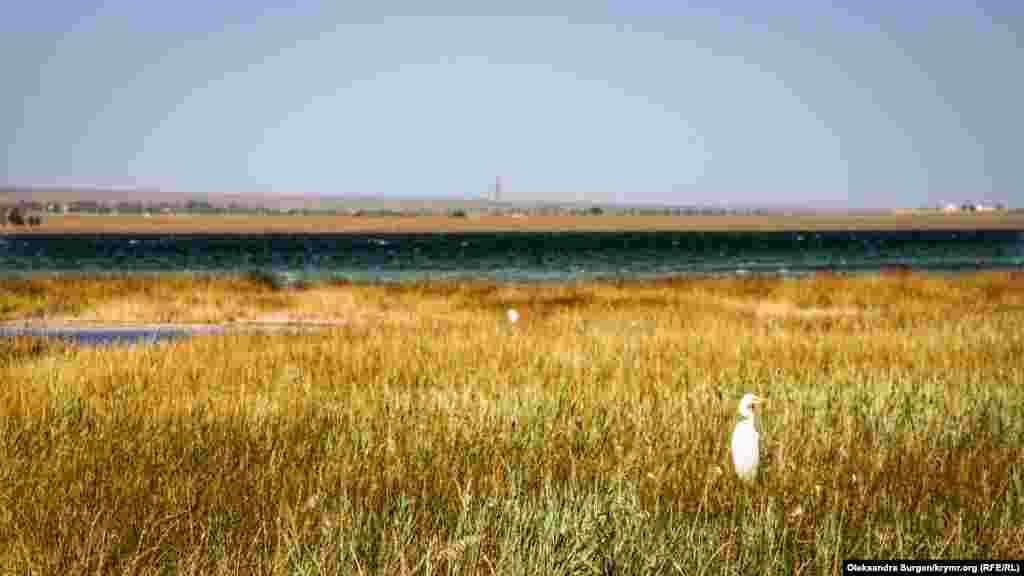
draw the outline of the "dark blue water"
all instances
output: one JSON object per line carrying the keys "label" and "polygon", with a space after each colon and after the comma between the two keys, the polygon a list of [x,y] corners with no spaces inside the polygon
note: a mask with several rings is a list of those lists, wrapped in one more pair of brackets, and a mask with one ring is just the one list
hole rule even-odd
{"label": "dark blue water", "polygon": [[565,280],[596,277],[645,277],[692,273],[773,273],[796,274],[823,270],[869,272],[900,265],[929,271],[1024,270],[1024,231],[978,230],[974,231],[768,232],[519,232],[419,234],[197,235],[12,235],[0,237],[0,274],[14,275],[55,272],[161,272],[165,271],[232,272],[260,269],[305,276],[334,276],[359,281],[386,281],[430,278],[473,277],[503,280]]}

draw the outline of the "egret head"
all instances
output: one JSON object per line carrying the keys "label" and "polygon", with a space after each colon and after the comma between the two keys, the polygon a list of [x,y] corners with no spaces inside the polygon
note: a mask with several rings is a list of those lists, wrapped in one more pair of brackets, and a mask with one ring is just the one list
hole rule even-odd
{"label": "egret head", "polygon": [[739,404],[738,412],[741,417],[746,418],[753,418],[754,414],[753,407],[767,401],[766,399],[755,394],[751,393],[747,393],[742,398]]}

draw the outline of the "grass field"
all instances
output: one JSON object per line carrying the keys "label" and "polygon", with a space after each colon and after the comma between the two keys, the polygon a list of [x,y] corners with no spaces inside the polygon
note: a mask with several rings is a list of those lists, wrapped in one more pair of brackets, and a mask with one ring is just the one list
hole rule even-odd
{"label": "grass field", "polygon": [[477,217],[456,218],[442,215],[424,216],[244,215],[218,215],[156,214],[148,218],[138,215],[46,215],[41,227],[0,227],[0,234],[17,233],[43,234],[64,233],[223,233],[227,234],[377,232],[443,232],[509,230],[537,231],[566,230],[618,231],[627,230],[767,231],[778,230],[818,230],[993,229],[1024,230],[1024,211],[1004,212],[946,214],[937,212],[853,214],[744,215],[642,216],[620,215],[585,216],[557,215],[533,215],[522,217],[507,215],[484,215]]}
{"label": "grass field", "polygon": [[[264,278],[187,276],[0,279],[0,317],[156,322],[227,322],[265,317],[332,320],[339,324],[316,335],[206,335],[148,346],[85,347],[26,338],[0,340],[0,572],[24,574],[662,574],[838,573],[845,558],[1022,558],[1024,549],[1024,273],[986,273],[948,276],[912,274],[677,279],[528,286],[475,282],[387,285],[324,284],[277,290]],[[770,397],[759,420],[765,457],[758,482],[744,486],[733,476],[727,450],[737,402],[746,390]],[[522,314],[516,325],[505,319],[510,306]]]}

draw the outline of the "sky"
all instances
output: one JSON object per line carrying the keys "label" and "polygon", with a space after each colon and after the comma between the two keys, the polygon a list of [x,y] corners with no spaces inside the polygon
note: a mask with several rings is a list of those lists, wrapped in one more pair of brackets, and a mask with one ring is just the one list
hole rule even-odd
{"label": "sky", "polygon": [[406,197],[479,197],[502,177],[504,199],[834,208],[914,207],[968,201],[1024,206],[1021,136],[1024,130],[1024,2],[930,0],[926,2],[762,0],[417,1],[336,2],[240,0],[156,2],[130,0],[58,2],[4,2],[0,17],[0,185],[141,188],[184,192],[281,193]]}

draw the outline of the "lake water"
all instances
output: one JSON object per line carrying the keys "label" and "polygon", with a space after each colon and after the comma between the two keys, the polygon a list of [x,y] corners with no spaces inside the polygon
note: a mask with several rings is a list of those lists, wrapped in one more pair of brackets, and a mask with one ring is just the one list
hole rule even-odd
{"label": "lake water", "polygon": [[185,325],[96,326],[76,326],[72,325],[50,326],[28,325],[8,325],[0,326],[0,337],[12,337],[25,336],[69,339],[79,343],[96,345],[103,344],[147,344],[199,334],[262,334],[292,335],[318,332],[321,328],[315,327],[241,325],[226,326],[209,324]]}
{"label": "lake water", "polygon": [[387,281],[460,277],[489,278],[505,281],[559,281],[599,277],[645,277],[693,273],[767,273],[798,274],[825,270],[867,273],[898,265],[929,271],[1024,270],[1024,231],[978,230],[972,231],[692,232],[520,232],[409,234],[197,235],[13,235],[0,237],[0,274],[13,275],[60,272],[161,272],[165,271],[232,272],[263,269],[300,277],[335,276],[357,281]]}
{"label": "lake water", "polygon": [[57,328],[0,326],[0,337],[8,337],[27,336],[69,339],[83,344],[97,345],[108,344],[150,344],[160,341],[189,336],[199,333],[219,333],[224,331],[214,326],[199,328],[192,327],[186,328],[173,328],[157,327],[135,328],[105,327],[61,327]]}

